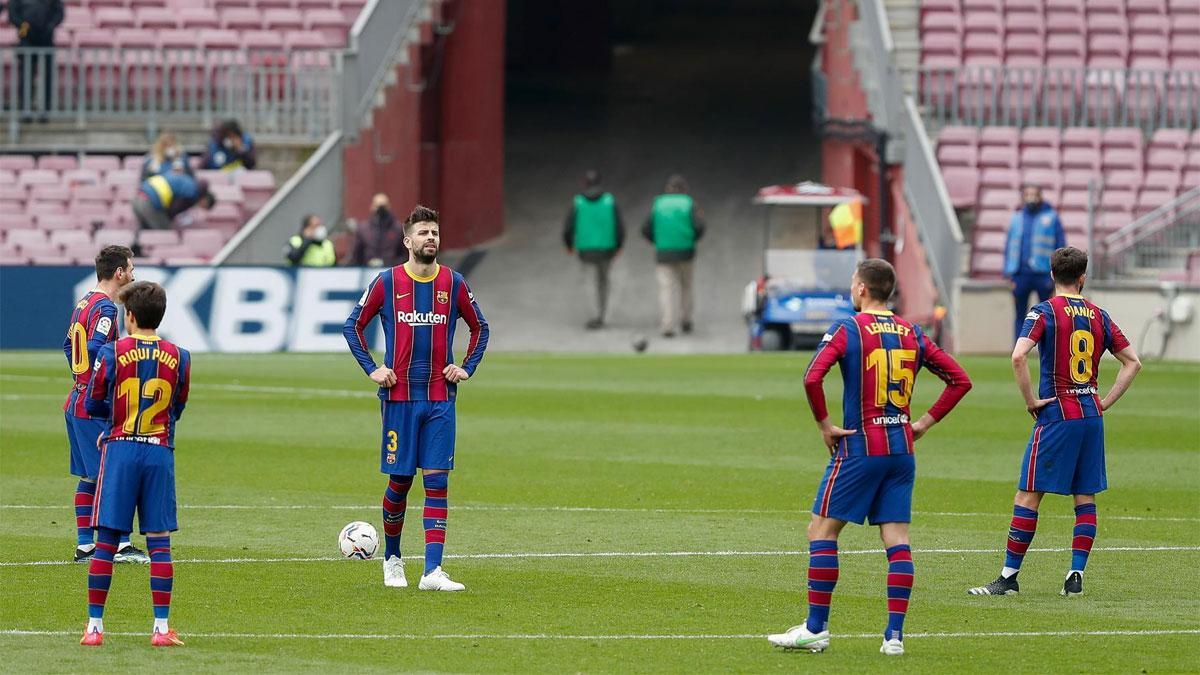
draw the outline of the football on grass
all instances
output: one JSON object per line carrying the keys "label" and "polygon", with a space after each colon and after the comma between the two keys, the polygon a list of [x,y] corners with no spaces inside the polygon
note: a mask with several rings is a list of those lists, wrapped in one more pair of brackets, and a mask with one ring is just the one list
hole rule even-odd
{"label": "football on grass", "polygon": [[379,543],[377,531],[371,524],[360,521],[348,523],[341,531],[338,539],[340,551],[345,558],[369,559],[376,553]]}

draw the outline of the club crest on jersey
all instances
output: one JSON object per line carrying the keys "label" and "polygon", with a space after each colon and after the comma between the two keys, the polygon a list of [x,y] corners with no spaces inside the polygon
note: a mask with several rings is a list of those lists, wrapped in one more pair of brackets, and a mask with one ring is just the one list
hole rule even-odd
{"label": "club crest on jersey", "polygon": [[442,290],[438,290],[436,293],[436,299],[438,303],[443,304],[448,304],[449,299],[449,295],[448,291]]}

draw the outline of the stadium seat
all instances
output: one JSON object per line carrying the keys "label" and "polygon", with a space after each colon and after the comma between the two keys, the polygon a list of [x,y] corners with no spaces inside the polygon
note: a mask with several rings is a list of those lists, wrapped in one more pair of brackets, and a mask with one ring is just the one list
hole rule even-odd
{"label": "stadium seat", "polygon": [[982,171],[979,184],[981,189],[997,189],[1006,190],[1013,193],[1017,191],[1021,183],[1021,176],[1018,171],[1009,169],[991,168],[987,168]]}
{"label": "stadium seat", "polygon": [[177,11],[180,28],[191,29],[216,29],[222,27],[221,17],[216,10],[210,7],[182,7]]}
{"label": "stadium seat", "polygon": [[241,33],[243,43],[247,50],[254,51],[258,50],[267,51],[281,51],[284,47],[284,42],[283,35],[273,31],[259,30],[246,30]]}
{"label": "stadium seat", "polygon": [[36,185],[56,185],[60,184],[60,177],[58,172],[54,170],[38,169],[22,171],[18,176],[18,184],[27,186]]}
{"label": "stadium seat", "polygon": [[1005,232],[992,230],[977,230],[974,239],[973,250],[1004,253],[1007,236]]}
{"label": "stadium seat", "polygon": [[227,241],[225,233],[219,229],[188,228],[183,231],[182,240],[182,245],[190,251],[192,255],[206,260],[210,259],[220,251]]}
{"label": "stadium seat", "polygon": [[263,13],[263,27],[269,30],[284,31],[298,31],[304,29],[304,18],[302,13],[297,10],[289,8],[272,8],[266,9]]}
{"label": "stadium seat", "polygon": [[43,155],[37,158],[37,168],[42,169],[58,171],[59,172],[76,169],[78,165],[78,160],[75,156],[69,155]]}
{"label": "stadium seat", "polygon": [[230,7],[222,10],[220,14],[222,27],[231,30],[258,30],[263,28],[263,15],[258,10],[245,7]]}
{"label": "stadium seat", "polygon": [[149,30],[168,29],[174,29],[179,27],[177,12],[161,7],[142,7],[137,9],[136,14],[136,19],[138,27]]}
{"label": "stadium seat", "polygon": [[116,229],[107,227],[97,231],[94,236],[94,246],[99,247],[107,245],[114,245],[129,246],[133,243],[134,235],[134,231],[126,229]]}
{"label": "stadium seat", "polygon": [[0,211],[0,232],[11,232],[15,230],[25,230],[34,228],[34,223],[32,217],[25,213],[19,213],[4,211]]}
{"label": "stadium seat", "polygon": [[346,44],[348,39],[349,25],[342,13],[331,9],[313,9],[304,13],[305,29],[322,34],[327,44],[340,46]]}
{"label": "stadium seat", "polygon": [[18,172],[35,169],[36,165],[34,157],[27,155],[0,155],[0,169]]}
{"label": "stadium seat", "polygon": [[50,231],[49,241],[60,246],[85,244],[92,247],[92,234],[88,231],[75,229]]}
{"label": "stadium seat", "polygon": [[75,221],[73,217],[67,213],[64,206],[59,212],[55,212],[48,208],[39,207],[37,211],[32,211],[34,216],[34,220],[37,227],[43,230],[75,229]]}
{"label": "stadium seat", "polygon": [[37,184],[30,186],[28,201],[33,202],[52,202],[64,205],[68,202],[70,193],[69,189],[58,183],[53,184]]}
{"label": "stadium seat", "polygon": [[289,50],[301,51],[306,50],[322,50],[328,48],[330,45],[323,34],[318,32],[296,31],[290,31],[285,34],[284,39],[285,48]]}
{"label": "stadium seat", "polygon": [[969,208],[975,204],[978,187],[978,171],[973,168],[959,168],[951,167],[942,170],[943,177],[952,205],[956,208]]}
{"label": "stadium seat", "polygon": [[1000,253],[984,251],[975,251],[972,253],[971,264],[972,276],[979,278],[985,278],[998,279],[1002,277],[1004,262],[1004,255]]}
{"label": "stadium seat", "polygon": [[166,230],[146,230],[142,231],[139,237],[139,243],[146,247],[169,246],[174,246],[179,244],[180,240],[179,233],[175,230],[170,229]]}
{"label": "stadium seat", "polygon": [[126,7],[105,7],[94,10],[94,27],[101,29],[129,28],[136,27],[137,23],[135,15],[133,11]]}
{"label": "stadium seat", "polygon": [[108,155],[84,155],[79,162],[80,169],[91,169],[96,171],[105,172],[120,169],[120,160],[116,156]]}
{"label": "stadium seat", "polygon": [[992,146],[981,146],[978,156],[978,166],[982,168],[994,167],[992,168],[1016,169],[1018,166],[1018,154],[1015,147]]}
{"label": "stadium seat", "polygon": [[235,50],[239,49],[242,43],[238,33],[236,31],[217,29],[202,29],[200,32],[200,41],[206,49],[223,50]]}
{"label": "stadium seat", "polygon": [[977,164],[977,150],[972,146],[940,145],[937,152],[938,163],[944,167],[969,167],[974,168]]}

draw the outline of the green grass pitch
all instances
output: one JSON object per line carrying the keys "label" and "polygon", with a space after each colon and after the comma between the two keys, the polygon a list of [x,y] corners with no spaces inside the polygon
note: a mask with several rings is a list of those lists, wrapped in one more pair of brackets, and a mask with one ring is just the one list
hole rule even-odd
{"label": "green grass pitch", "polygon": [[[1020,457],[1030,427],[1004,358],[965,358],[976,387],[953,414],[919,443],[913,541],[917,578],[906,628],[908,653],[897,661],[877,653],[884,624],[886,564],[875,529],[850,526],[842,538],[841,575],[832,606],[833,645],[824,655],[773,651],[762,637],[800,622],[805,615],[806,514],[827,459],[803,397],[801,378],[808,354],[593,357],[491,354],[460,395],[457,470],[452,474],[446,567],[469,591],[452,595],[383,588],[380,562],[338,559],[335,536],[346,522],[361,519],[380,525],[379,414],[371,386],[348,355],[195,356],[191,404],[179,428],[177,472],[181,530],[173,536],[176,576],[171,621],[188,646],[156,652],[147,645],[151,620],[147,569],[118,566],[106,616],[106,644],[99,650],[76,645],[86,619],[86,568],[69,563],[75,530],[61,405],[67,389],[62,354],[5,352],[0,364],[0,671],[234,671],[674,672],[834,670],[1045,672],[1194,670],[1200,641],[1200,420],[1200,366],[1150,363],[1106,421],[1110,490],[1099,498],[1099,530],[1082,598],[1058,597],[1068,563],[1073,511],[1067,498],[1047,497],[1018,598],[974,598],[965,589],[992,580],[999,569]],[[410,581],[419,577],[423,542],[419,511],[410,511],[403,544]],[[919,376],[913,412],[924,412],[941,387],[929,373]],[[838,384],[826,387],[837,418]],[[409,503],[419,509],[422,491],[415,486]],[[1117,368],[1104,362],[1105,389]]]}

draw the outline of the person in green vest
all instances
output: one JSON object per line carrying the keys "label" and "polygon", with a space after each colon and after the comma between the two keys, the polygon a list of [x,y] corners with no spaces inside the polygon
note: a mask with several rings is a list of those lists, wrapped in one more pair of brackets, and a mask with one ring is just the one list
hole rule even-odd
{"label": "person in green vest", "polygon": [[314,214],[308,214],[302,220],[300,232],[290,238],[285,254],[286,258],[292,266],[310,267],[331,267],[335,265],[336,259],[334,245],[328,238],[328,232],[320,217]]}
{"label": "person in green vest", "polygon": [[655,245],[656,253],[656,272],[662,316],[661,327],[663,337],[672,338],[678,329],[686,334],[693,331],[693,262],[696,244],[702,237],[705,231],[703,212],[688,193],[688,184],[682,175],[672,175],[667,182],[664,193],[656,197],[642,231],[645,238]]}
{"label": "person in green vest", "polygon": [[586,329],[593,330],[603,327],[607,308],[611,263],[622,247],[625,233],[619,210],[612,194],[601,189],[601,175],[593,169],[584,174],[581,192],[575,195],[564,224],[563,239],[567,251],[576,253],[586,269],[591,280],[595,314],[585,325]]}

